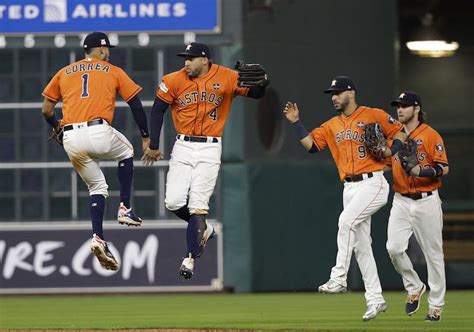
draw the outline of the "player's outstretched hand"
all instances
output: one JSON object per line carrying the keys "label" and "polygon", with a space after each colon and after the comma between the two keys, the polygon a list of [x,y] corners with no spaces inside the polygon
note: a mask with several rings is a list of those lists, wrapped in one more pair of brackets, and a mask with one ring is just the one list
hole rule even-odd
{"label": "player's outstretched hand", "polygon": [[151,166],[156,161],[158,161],[164,158],[160,150],[155,150],[149,148],[149,147],[145,150],[144,154],[141,159],[146,166]]}
{"label": "player's outstretched hand", "polygon": [[290,123],[294,123],[299,120],[299,111],[298,107],[296,103],[288,102],[287,103],[283,111],[284,116],[285,116]]}

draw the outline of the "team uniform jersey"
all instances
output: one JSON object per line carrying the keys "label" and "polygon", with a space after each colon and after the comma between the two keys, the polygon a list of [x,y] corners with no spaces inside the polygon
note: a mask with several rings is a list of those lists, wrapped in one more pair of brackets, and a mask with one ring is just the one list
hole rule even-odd
{"label": "team uniform jersey", "polygon": [[[418,152],[418,164],[423,168],[429,168],[436,164],[448,165],[448,161],[443,140],[437,131],[426,124],[422,122],[415,130],[410,133],[409,138],[416,141]],[[441,187],[441,177],[432,178],[407,176],[398,158],[398,154],[390,158],[394,180],[393,190],[396,192],[404,194],[409,193],[415,193],[433,191]]]}
{"label": "team uniform jersey", "polygon": [[221,137],[223,133],[225,124],[229,113],[232,100],[236,95],[246,96],[248,92],[248,88],[242,88],[237,85],[238,73],[228,68],[219,65],[213,64],[204,76],[197,78],[190,78],[186,73],[184,68],[163,77],[162,81],[157,90],[156,96],[166,103],[171,105],[172,116],[176,132],[179,134],[198,136],[204,136]]}
{"label": "team uniform jersey", "polygon": [[104,119],[111,125],[115,108],[115,97],[117,93],[126,101],[130,100],[142,90],[122,69],[107,62],[96,59],[87,58],[64,67],[58,71],[43,91],[42,95],[52,101],[57,102],[62,98],[63,104],[61,126],[73,123],[78,123],[100,118]]}
{"label": "team uniform jersey", "polygon": [[381,109],[360,106],[349,116],[340,115],[332,118],[311,132],[311,136],[315,144],[319,150],[329,147],[331,153],[336,163],[341,181],[348,176],[356,175],[384,170],[385,162],[377,159],[365,148],[363,136],[365,125],[376,122],[382,126],[385,136],[391,138],[404,127],[387,113]]}

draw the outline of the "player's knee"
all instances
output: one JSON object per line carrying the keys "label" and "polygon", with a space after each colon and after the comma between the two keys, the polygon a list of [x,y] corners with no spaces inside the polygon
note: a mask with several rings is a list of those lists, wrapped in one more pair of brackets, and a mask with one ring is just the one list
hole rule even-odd
{"label": "player's knee", "polygon": [[184,198],[180,196],[174,196],[168,195],[165,199],[165,206],[168,210],[172,212],[180,209],[184,206],[186,206],[186,198]]}
{"label": "player's knee", "polygon": [[108,186],[106,182],[104,181],[100,181],[102,182],[94,182],[88,183],[89,194],[92,195],[102,195],[107,198],[108,196]]}
{"label": "player's knee", "polygon": [[407,248],[404,247],[394,241],[387,241],[386,246],[387,251],[389,255],[392,259],[395,258],[399,257],[403,255]]}
{"label": "player's knee", "polygon": [[354,223],[353,220],[348,219],[343,216],[341,216],[339,217],[338,226],[339,230],[346,231],[353,230],[355,229],[351,226],[355,224]]}

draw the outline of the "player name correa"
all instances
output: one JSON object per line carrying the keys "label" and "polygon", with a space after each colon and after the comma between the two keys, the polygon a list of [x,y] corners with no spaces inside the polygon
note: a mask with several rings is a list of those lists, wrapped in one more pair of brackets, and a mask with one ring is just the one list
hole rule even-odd
{"label": "player name correa", "polygon": [[98,62],[94,62],[96,63],[87,63],[75,64],[71,66],[65,68],[65,72],[67,75],[78,72],[91,71],[102,71],[109,72],[110,68],[109,64],[104,66],[104,65]]}

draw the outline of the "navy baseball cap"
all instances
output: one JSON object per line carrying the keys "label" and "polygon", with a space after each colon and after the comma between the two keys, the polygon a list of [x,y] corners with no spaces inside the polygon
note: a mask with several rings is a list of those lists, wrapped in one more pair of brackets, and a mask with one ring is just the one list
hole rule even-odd
{"label": "navy baseball cap", "polygon": [[338,76],[333,79],[331,83],[331,87],[325,90],[324,89],[324,93],[331,93],[335,91],[339,91],[356,90],[355,86],[352,80],[352,79],[347,76]]}
{"label": "navy baseball cap", "polygon": [[391,102],[391,105],[394,106],[402,105],[407,106],[420,106],[421,108],[421,100],[417,93],[416,93],[412,91],[406,91],[401,93],[397,99]]}
{"label": "navy baseball cap", "polygon": [[111,48],[115,47],[115,45],[111,45],[108,37],[105,33],[99,32],[92,32],[86,36],[84,40],[83,47],[85,49],[89,49],[97,47],[106,47]]}
{"label": "navy baseball cap", "polygon": [[194,42],[187,45],[185,51],[181,53],[177,54],[177,56],[184,57],[202,57],[211,58],[211,55],[208,46],[204,44]]}

